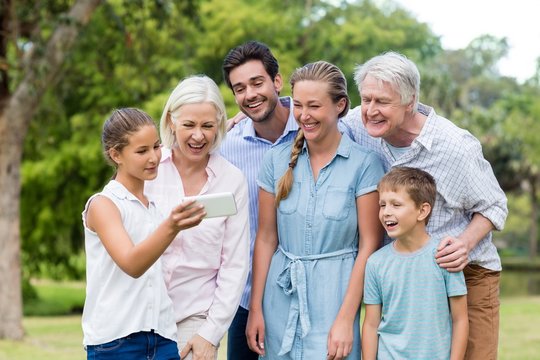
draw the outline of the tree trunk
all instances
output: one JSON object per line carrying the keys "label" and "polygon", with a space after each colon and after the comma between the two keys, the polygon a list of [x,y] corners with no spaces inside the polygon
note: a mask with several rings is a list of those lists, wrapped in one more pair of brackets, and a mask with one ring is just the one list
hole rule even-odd
{"label": "tree trunk", "polygon": [[[23,338],[20,251],[19,209],[20,201],[20,171],[24,139],[31,121],[46,90],[53,85],[59,76],[64,59],[74,44],[81,27],[87,24],[92,13],[99,4],[101,0],[78,0],[64,19],[60,20],[57,28],[44,46],[44,52],[35,51],[25,62],[25,76],[16,88],[13,94],[0,99],[0,338],[19,339]],[[37,48],[44,44],[37,44],[33,46]]]}
{"label": "tree trunk", "polygon": [[22,318],[22,310],[20,265],[19,214],[20,170],[22,147],[16,137],[10,135],[7,127],[10,123],[5,113],[0,115],[0,237],[0,338],[8,338],[19,339],[23,337]]}
{"label": "tree trunk", "polygon": [[538,220],[539,204],[537,196],[537,190],[536,188],[538,180],[537,176],[533,176],[530,181],[530,190],[531,212],[531,225],[529,237],[529,256],[531,260],[537,256],[538,246]]}

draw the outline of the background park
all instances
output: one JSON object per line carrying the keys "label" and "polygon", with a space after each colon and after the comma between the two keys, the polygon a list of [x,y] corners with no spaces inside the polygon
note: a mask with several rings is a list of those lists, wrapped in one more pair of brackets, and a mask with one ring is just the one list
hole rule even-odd
{"label": "background park", "polygon": [[[523,82],[499,72],[497,66],[509,51],[508,40],[487,34],[478,37],[463,49],[444,49],[439,38],[426,23],[419,22],[414,15],[392,1],[265,0],[1,0],[0,9],[0,359],[84,360],[80,319],[84,298],[85,262],[81,212],[88,197],[101,189],[113,174],[100,153],[100,127],[112,109],[126,106],[139,107],[157,119],[171,90],[185,76],[205,73],[219,83],[231,117],[238,111],[232,94],[223,81],[220,64],[229,49],[252,38],[268,43],[278,59],[285,80],[296,67],[322,58],[339,66],[347,76],[353,106],[361,104],[352,77],[354,66],[383,51],[394,50],[404,53],[419,65],[422,77],[421,102],[434,106],[437,112],[466,128],[482,141],[484,152],[508,197],[509,215],[505,229],[494,236],[505,268],[502,274],[500,359],[540,359],[540,260],[538,253],[540,159],[540,60],[534,74]],[[221,360],[226,346],[222,340]],[[288,85],[282,94],[291,94]]]}

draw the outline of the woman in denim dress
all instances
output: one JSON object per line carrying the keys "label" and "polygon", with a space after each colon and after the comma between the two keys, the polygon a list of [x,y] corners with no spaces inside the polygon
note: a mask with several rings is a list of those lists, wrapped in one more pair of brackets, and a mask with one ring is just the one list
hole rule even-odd
{"label": "woman in denim dress", "polygon": [[291,77],[295,117],[301,129],[294,142],[274,147],[266,154],[258,181],[260,187],[259,226],[254,251],[252,296],[247,331],[248,342],[251,349],[269,359],[360,359],[359,311],[362,295],[365,264],[369,255],[377,249],[382,240],[382,229],[378,220],[378,196],[376,186],[384,171],[377,155],[353,142],[349,137],[338,130],[338,118],[346,114],[349,107],[345,77],[337,67],[324,61],[318,61],[297,69]]}

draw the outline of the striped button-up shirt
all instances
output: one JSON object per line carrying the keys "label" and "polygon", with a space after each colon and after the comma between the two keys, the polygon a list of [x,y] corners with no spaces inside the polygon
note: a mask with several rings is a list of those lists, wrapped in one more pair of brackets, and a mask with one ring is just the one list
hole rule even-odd
{"label": "striped button-up shirt", "polygon": [[[481,144],[474,136],[467,131],[458,127],[450,121],[440,116],[430,107],[420,104],[418,111],[428,117],[418,137],[413,141],[408,150],[395,158],[388,145],[384,140],[370,137],[363,126],[360,107],[353,108],[342,121],[349,129],[349,133],[355,141],[378,152],[385,162],[387,167],[405,166],[419,168],[428,172],[435,178],[437,187],[437,199],[427,229],[433,238],[438,239],[448,236],[460,236],[469,224],[474,213],[478,213],[489,219],[497,230],[502,230],[508,213],[506,197],[494,175],[491,165],[483,156]],[[492,270],[501,270],[501,263],[497,250],[492,241],[491,231],[469,253],[470,262]]]}
{"label": "striped button-up shirt", "polygon": [[[258,226],[258,190],[257,179],[260,167],[265,153],[272,147],[285,142],[293,140],[296,135],[298,127],[293,115],[292,100],[290,97],[284,97],[279,99],[282,104],[290,109],[288,120],[282,135],[274,143],[258,136],[255,132],[252,120],[248,118],[244,119],[236,125],[228,132],[220,150],[223,157],[241,170],[247,179],[249,196],[249,209],[250,231],[251,246],[250,247],[250,264],[252,263],[253,251],[256,234]],[[250,269],[245,288],[240,303],[241,306],[248,310],[251,291],[251,280],[252,274]]]}

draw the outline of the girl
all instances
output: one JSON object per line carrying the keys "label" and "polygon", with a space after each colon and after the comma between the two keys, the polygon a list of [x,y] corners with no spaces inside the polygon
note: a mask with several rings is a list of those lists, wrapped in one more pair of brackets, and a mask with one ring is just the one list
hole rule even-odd
{"label": "girl", "polygon": [[174,207],[164,222],[155,206],[143,193],[145,180],[156,178],[158,165],[161,157],[161,149],[156,127],[148,115],[137,109],[126,108],[114,111],[103,127],[102,142],[105,157],[116,169],[116,174],[100,193],[93,195],[88,201],[82,214],[85,233],[85,245],[87,264],[87,283],[86,298],[82,320],[85,347],[88,359],[179,359],[173,315],[173,309],[164,284],[159,258],[179,231],[192,227],[200,223],[205,213],[200,205],[187,209],[193,202],[186,202]]}
{"label": "girl", "polygon": [[253,266],[253,284],[247,335],[250,348],[269,359],[343,359],[360,359],[359,309],[362,296],[365,264],[369,255],[377,249],[382,239],[382,229],[377,217],[378,205],[377,183],[383,174],[383,167],[377,156],[353,142],[349,137],[338,130],[338,118],[346,114],[349,104],[345,77],[337,67],[320,60],[296,70],[290,80],[293,95],[294,113],[300,129],[294,142],[274,147],[266,154],[259,177],[259,226],[255,246]]}
{"label": "girl", "polygon": [[217,150],[225,133],[226,111],[219,89],[212,79],[206,76],[192,76],[181,81],[171,94],[164,109],[160,124],[161,136],[166,147],[163,151],[164,156],[159,164],[159,176],[154,180],[146,183],[145,192],[156,200],[157,207],[164,212],[168,212],[185,196],[230,192],[234,194],[238,211],[236,215],[206,219],[197,227],[180,233],[163,256],[165,279],[169,295],[173,300],[175,320],[177,324],[179,346],[182,359],[217,360],[217,348],[234,317],[246,280],[249,264],[249,236],[247,183],[241,171],[220,156]]}

